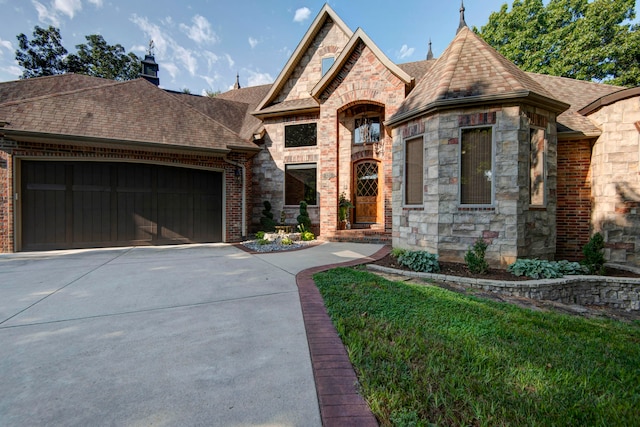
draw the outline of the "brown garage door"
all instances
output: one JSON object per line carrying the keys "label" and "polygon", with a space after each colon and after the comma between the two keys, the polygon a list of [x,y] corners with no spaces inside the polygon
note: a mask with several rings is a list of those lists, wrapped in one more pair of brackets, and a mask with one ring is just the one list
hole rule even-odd
{"label": "brown garage door", "polygon": [[203,242],[222,242],[222,173],[166,166],[119,163],[23,161],[22,166],[22,250],[35,250]]}

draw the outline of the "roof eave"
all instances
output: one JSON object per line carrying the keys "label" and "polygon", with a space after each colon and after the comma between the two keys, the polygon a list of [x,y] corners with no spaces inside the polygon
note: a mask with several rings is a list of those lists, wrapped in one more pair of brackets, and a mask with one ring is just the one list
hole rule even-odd
{"label": "roof eave", "polygon": [[520,100],[530,102],[532,101],[536,105],[545,107],[559,114],[569,108],[569,104],[553,99],[533,93],[527,90],[522,90],[504,94],[494,94],[448,99],[437,100],[399,115],[384,122],[384,126],[394,127],[411,120],[419,116],[430,113],[437,110],[450,109],[499,102]]}
{"label": "roof eave", "polygon": [[627,99],[636,96],[640,96],[640,87],[630,88],[624,89],[602,97],[596,100],[578,111],[579,114],[586,116],[594,112],[603,107],[625,99]]}
{"label": "roof eave", "polygon": [[349,41],[337,59],[320,81],[315,85],[310,94],[317,100],[331,82],[339,71],[348,60],[359,41],[362,41],[387,68],[393,74],[401,80],[408,86],[414,85],[414,79],[407,73],[389,59],[378,47],[361,28],[358,28]]}
{"label": "roof eave", "polygon": [[213,148],[189,146],[148,141],[131,140],[113,139],[87,136],[58,134],[20,130],[2,129],[0,132],[0,137],[4,137],[9,138],[18,142],[58,142],[63,141],[74,145],[103,146],[113,147],[115,145],[119,147],[126,146],[131,149],[144,148],[152,149],[156,151],[160,148],[167,151],[198,152],[204,152],[221,156],[230,153],[232,149]]}
{"label": "roof eave", "polygon": [[319,113],[321,108],[318,106],[313,107],[297,108],[285,108],[277,110],[271,110],[266,112],[256,111],[252,112],[251,114],[261,119],[298,114]]}
{"label": "roof eave", "polygon": [[354,34],[351,30],[333,10],[326,2],[312,23],[302,39],[276,79],[271,88],[263,100],[257,106],[256,111],[263,109],[267,105],[272,102],[275,96],[282,88],[295,67],[311,44],[324,23],[327,17],[331,18],[342,31],[350,37]]}
{"label": "roof eave", "polygon": [[557,133],[557,140],[565,140],[586,139],[592,139],[597,138],[603,133],[599,131],[584,132],[582,131],[570,130],[572,131],[560,132]]}

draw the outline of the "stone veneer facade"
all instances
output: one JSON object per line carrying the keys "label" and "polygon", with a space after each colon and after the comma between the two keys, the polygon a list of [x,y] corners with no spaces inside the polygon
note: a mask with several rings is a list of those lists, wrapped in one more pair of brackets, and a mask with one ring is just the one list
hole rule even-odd
{"label": "stone veneer facade", "polygon": [[[493,106],[455,109],[437,112],[406,123],[394,129],[393,159],[393,243],[395,247],[423,250],[438,254],[440,260],[462,262],[467,251],[479,237],[489,244],[486,255],[489,264],[506,266],[520,257],[554,258],[556,243],[556,194],[557,185],[556,150],[557,140],[555,114],[526,105],[505,104],[500,106]],[[469,127],[492,127],[494,150],[493,162],[494,202],[490,207],[466,207],[459,204],[460,131]],[[545,128],[547,141],[546,162],[546,206],[533,208],[529,207],[529,165],[530,149],[529,132],[531,123]],[[403,206],[404,180],[404,141],[421,135],[424,142],[424,195],[422,207]]]}
{"label": "stone veneer facade", "polygon": [[[71,161],[82,160],[120,162],[134,162],[202,169],[223,172],[223,191],[225,206],[223,217],[223,238],[225,242],[239,242],[245,237],[242,228],[242,183],[237,180],[235,174],[236,166],[227,162],[219,156],[173,152],[159,152],[155,150],[137,150],[64,144],[34,143],[25,142],[13,143],[9,146],[9,142],[5,140],[5,145],[0,147],[0,232],[0,252],[14,252],[16,247],[15,214],[18,210],[17,203],[13,195],[20,190],[12,187],[14,168],[19,160]],[[245,165],[245,182],[252,183],[252,161],[245,154],[230,154],[227,159]],[[246,200],[252,200],[252,186],[246,186]],[[245,213],[246,225],[250,220],[250,210],[246,209]]]}
{"label": "stone veneer facade", "polygon": [[594,144],[591,165],[591,181],[593,201],[593,208],[591,222],[594,232],[602,232],[606,242],[605,257],[611,262],[640,266],[640,99],[636,96],[604,106],[588,116],[593,121],[602,129],[602,134]]}

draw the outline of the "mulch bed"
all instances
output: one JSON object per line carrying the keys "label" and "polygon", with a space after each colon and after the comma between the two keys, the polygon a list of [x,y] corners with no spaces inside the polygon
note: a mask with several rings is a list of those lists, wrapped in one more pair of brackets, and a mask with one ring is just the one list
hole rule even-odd
{"label": "mulch bed", "polygon": [[[506,281],[517,281],[534,280],[527,277],[521,276],[516,276],[510,273],[505,270],[492,268],[485,274],[474,274],[469,271],[466,265],[461,263],[439,262],[440,268],[439,274],[471,278],[486,279]],[[372,263],[373,264],[405,271],[412,271],[408,268],[398,264],[395,258],[390,254],[385,257]],[[607,268],[606,276],[640,278],[640,274],[636,274],[629,271]]]}

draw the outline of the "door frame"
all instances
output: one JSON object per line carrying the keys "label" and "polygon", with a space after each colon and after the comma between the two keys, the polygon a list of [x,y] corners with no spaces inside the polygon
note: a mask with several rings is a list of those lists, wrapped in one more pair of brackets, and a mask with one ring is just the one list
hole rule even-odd
{"label": "door frame", "polygon": [[[354,206],[353,215],[352,219],[354,224],[380,224],[384,222],[383,211],[384,213],[383,205],[384,197],[383,199],[382,172],[383,161],[375,158],[364,158],[353,161],[351,167],[352,195],[351,195]],[[357,197],[358,189],[358,179],[357,172],[358,166],[365,163],[370,164],[375,164],[377,169],[377,183],[376,206],[376,214],[375,221],[358,221],[358,195]]]}

